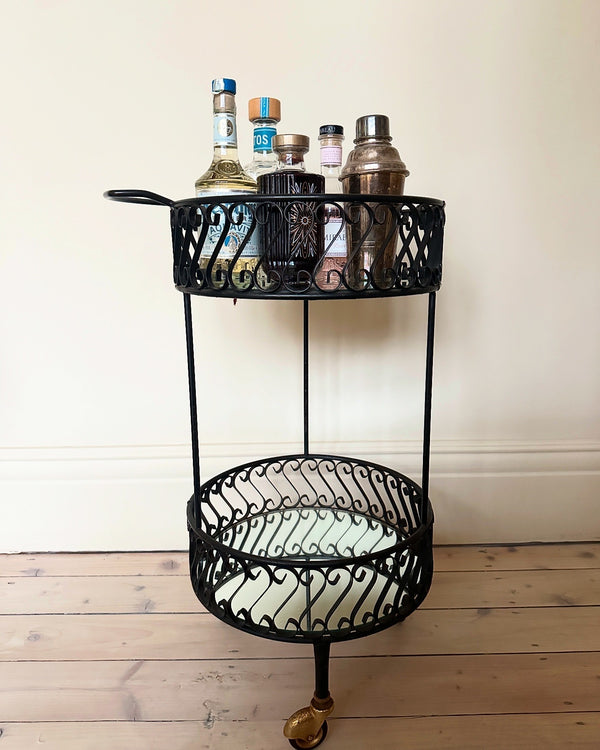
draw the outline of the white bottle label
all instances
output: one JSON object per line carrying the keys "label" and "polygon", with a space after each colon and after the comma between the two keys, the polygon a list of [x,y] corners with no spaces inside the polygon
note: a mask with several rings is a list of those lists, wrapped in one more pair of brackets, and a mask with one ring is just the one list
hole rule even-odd
{"label": "white bottle label", "polygon": [[347,257],[346,228],[343,219],[330,216],[328,221],[325,225],[325,255],[329,258],[343,258]]}
{"label": "white bottle label", "polygon": [[[244,206],[237,206],[231,210],[231,222],[230,227],[219,253],[219,259],[232,260],[250,229],[252,221],[251,212]],[[215,206],[210,213],[211,224],[209,227],[207,237],[200,256],[211,255],[222,235],[226,220],[225,210],[220,206]],[[240,257],[255,257],[258,253],[254,233],[245,246]],[[228,208],[232,204],[226,204]]]}
{"label": "white bottle label", "polygon": [[[219,260],[231,260],[236,254],[240,246],[250,231],[252,223],[252,213],[246,205],[238,205],[231,208],[232,204],[228,203],[205,208],[209,224],[207,234],[201,252],[201,258],[210,258],[222,236],[228,217],[230,221],[229,229],[217,256]],[[258,230],[256,224],[239,258],[255,258],[259,255],[258,242]],[[197,194],[197,197],[202,197],[202,194]],[[212,193],[204,193],[208,196]]]}
{"label": "white bottle label", "polygon": [[234,115],[223,113],[218,113],[213,115],[213,137],[215,145],[232,146],[237,146],[236,120]]}
{"label": "white bottle label", "polygon": [[341,146],[320,146],[320,161],[321,165],[338,166],[342,164],[342,150]]}

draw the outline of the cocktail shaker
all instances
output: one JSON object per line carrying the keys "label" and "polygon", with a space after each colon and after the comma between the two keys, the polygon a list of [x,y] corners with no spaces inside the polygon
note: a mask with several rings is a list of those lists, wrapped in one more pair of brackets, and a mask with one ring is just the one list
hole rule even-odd
{"label": "cocktail shaker", "polygon": [[[386,288],[392,285],[395,279],[392,270],[396,254],[398,231],[396,214],[391,206],[374,202],[361,206],[347,204],[346,209],[350,221],[347,228],[348,248],[347,281],[352,288],[359,289],[366,287],[370,280],[374,285]],[[343,192],[348,194],[403,195],[405,178],[409,173],[396,148],[391,145],[388,116],[382,115],[368,115],[356,119],[356,129],[355,148],[350,152],[340,177],[343,185]]]}

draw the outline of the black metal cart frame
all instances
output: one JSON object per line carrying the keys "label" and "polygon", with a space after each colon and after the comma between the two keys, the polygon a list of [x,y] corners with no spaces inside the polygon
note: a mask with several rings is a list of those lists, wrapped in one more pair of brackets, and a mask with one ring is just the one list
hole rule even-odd
{"label": "black metal cart frame", "polygon": [[[260,637],[314,645],[315,691],[310,705],[292,714],[283,731],[295,748],[314,748],[323,741],[333,704],[329,690],[330,643],[360,637],[382,630],[404,619],[421,604],[428,592],[433,574],[432,541],[433,514],[429,494],[431,416],[436,293],[441,285],[444,203],[434,199],[403,196],[342,195],[278,196],[213,196],[174,202],[147,190],[108,191],[105,196],[117,201],[169,206],[171,214],[174,284],[183,294],[188,370],[194,492],[188,503],[187,518],[190,542],[190,576],[195,593],[206,608],[225,623]],[[407,296],[429,294],[425,375],[421,485],[391,468],[354,458],[311,453],[309,435],[309,303],[314,300]],[[298,299],[303,306],[303,453],[251,461],[201,482],[192,308],[191,295],[247,299]],[[346,262],[325,275],[319,272],[328,252],[327,245],[311,271],[293,272],[294,257],[272,262],[273,246],[281,232],[287,230],[299,203],[318,231],[323,231],[333,206],[346,229],[355,231]],[[356,271],[356,259],[381,226],[392,228],[372,252],[372,265]],[[248,234],[233,252],[225,250],[230,229],[241,224],[240,211],[251,217]],[[258,238],[259,254],[249,260],[244,251],[250,234]],[[209,232],[212,237],[210,252],[205,251]]]}

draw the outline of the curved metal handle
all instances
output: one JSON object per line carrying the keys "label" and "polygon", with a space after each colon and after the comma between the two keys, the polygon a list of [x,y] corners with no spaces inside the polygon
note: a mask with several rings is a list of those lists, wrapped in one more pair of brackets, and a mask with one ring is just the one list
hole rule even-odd
{"label": "curved metal handle", "polygon": [[122,202],[142,204],[153,205],[158,205],[172,207],[175,202],[157,193],[143,190],[107,190],[103,195],[106,199]]}

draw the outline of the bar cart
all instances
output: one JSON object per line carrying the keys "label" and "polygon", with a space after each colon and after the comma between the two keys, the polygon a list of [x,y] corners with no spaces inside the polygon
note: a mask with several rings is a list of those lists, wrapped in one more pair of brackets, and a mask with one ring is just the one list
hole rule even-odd
{"label": "bar cart", "polygon": [[[330,644],[369,635],[402,621],[421,604],[428,592],[433,574],[432,541],[433,512],[429,498],[430,431],[435,301],[441,282],[444,221],[444,204],[441,200],[403,196],[343,195],[263,196],[213,196],[174,202],[150,191],[113,189],[104,196],[118,201],[170,207],[174,284],[183,293],[189,385],[194,492],[187,506],[191,582],[198,598],[211,613],[230,626],[269,639],[314,645],[315,689],[310,705],[295,712],[285,724],[284,734],[294,748],[316,748],[327,735],[327,720],[334,706],[329,690]],[[429,294],[425,377],[424,424],[421,485],[393,469],[359,459],[310,452],[309,438],[309,305],[312,300],[360,299],[416,295]],[[227,298],[301,300],[303,309],[304,429],[302,453],[265,458],[236,466],[201,483],[191,295]],[[340,228],[349,234],[348,257],[324,274],[331,242],[323,241],[333,208]],[[299,263],[298,248],[281,240],[292,237],[297,222],[309,223],[323,250],[310,264]],[[230,231],[245,222],[245,237],[222,264]],[[243,251],[251,235],[260,252],[249,261]],[[210,252],[206,253],[207,236],[211,237]]]}

